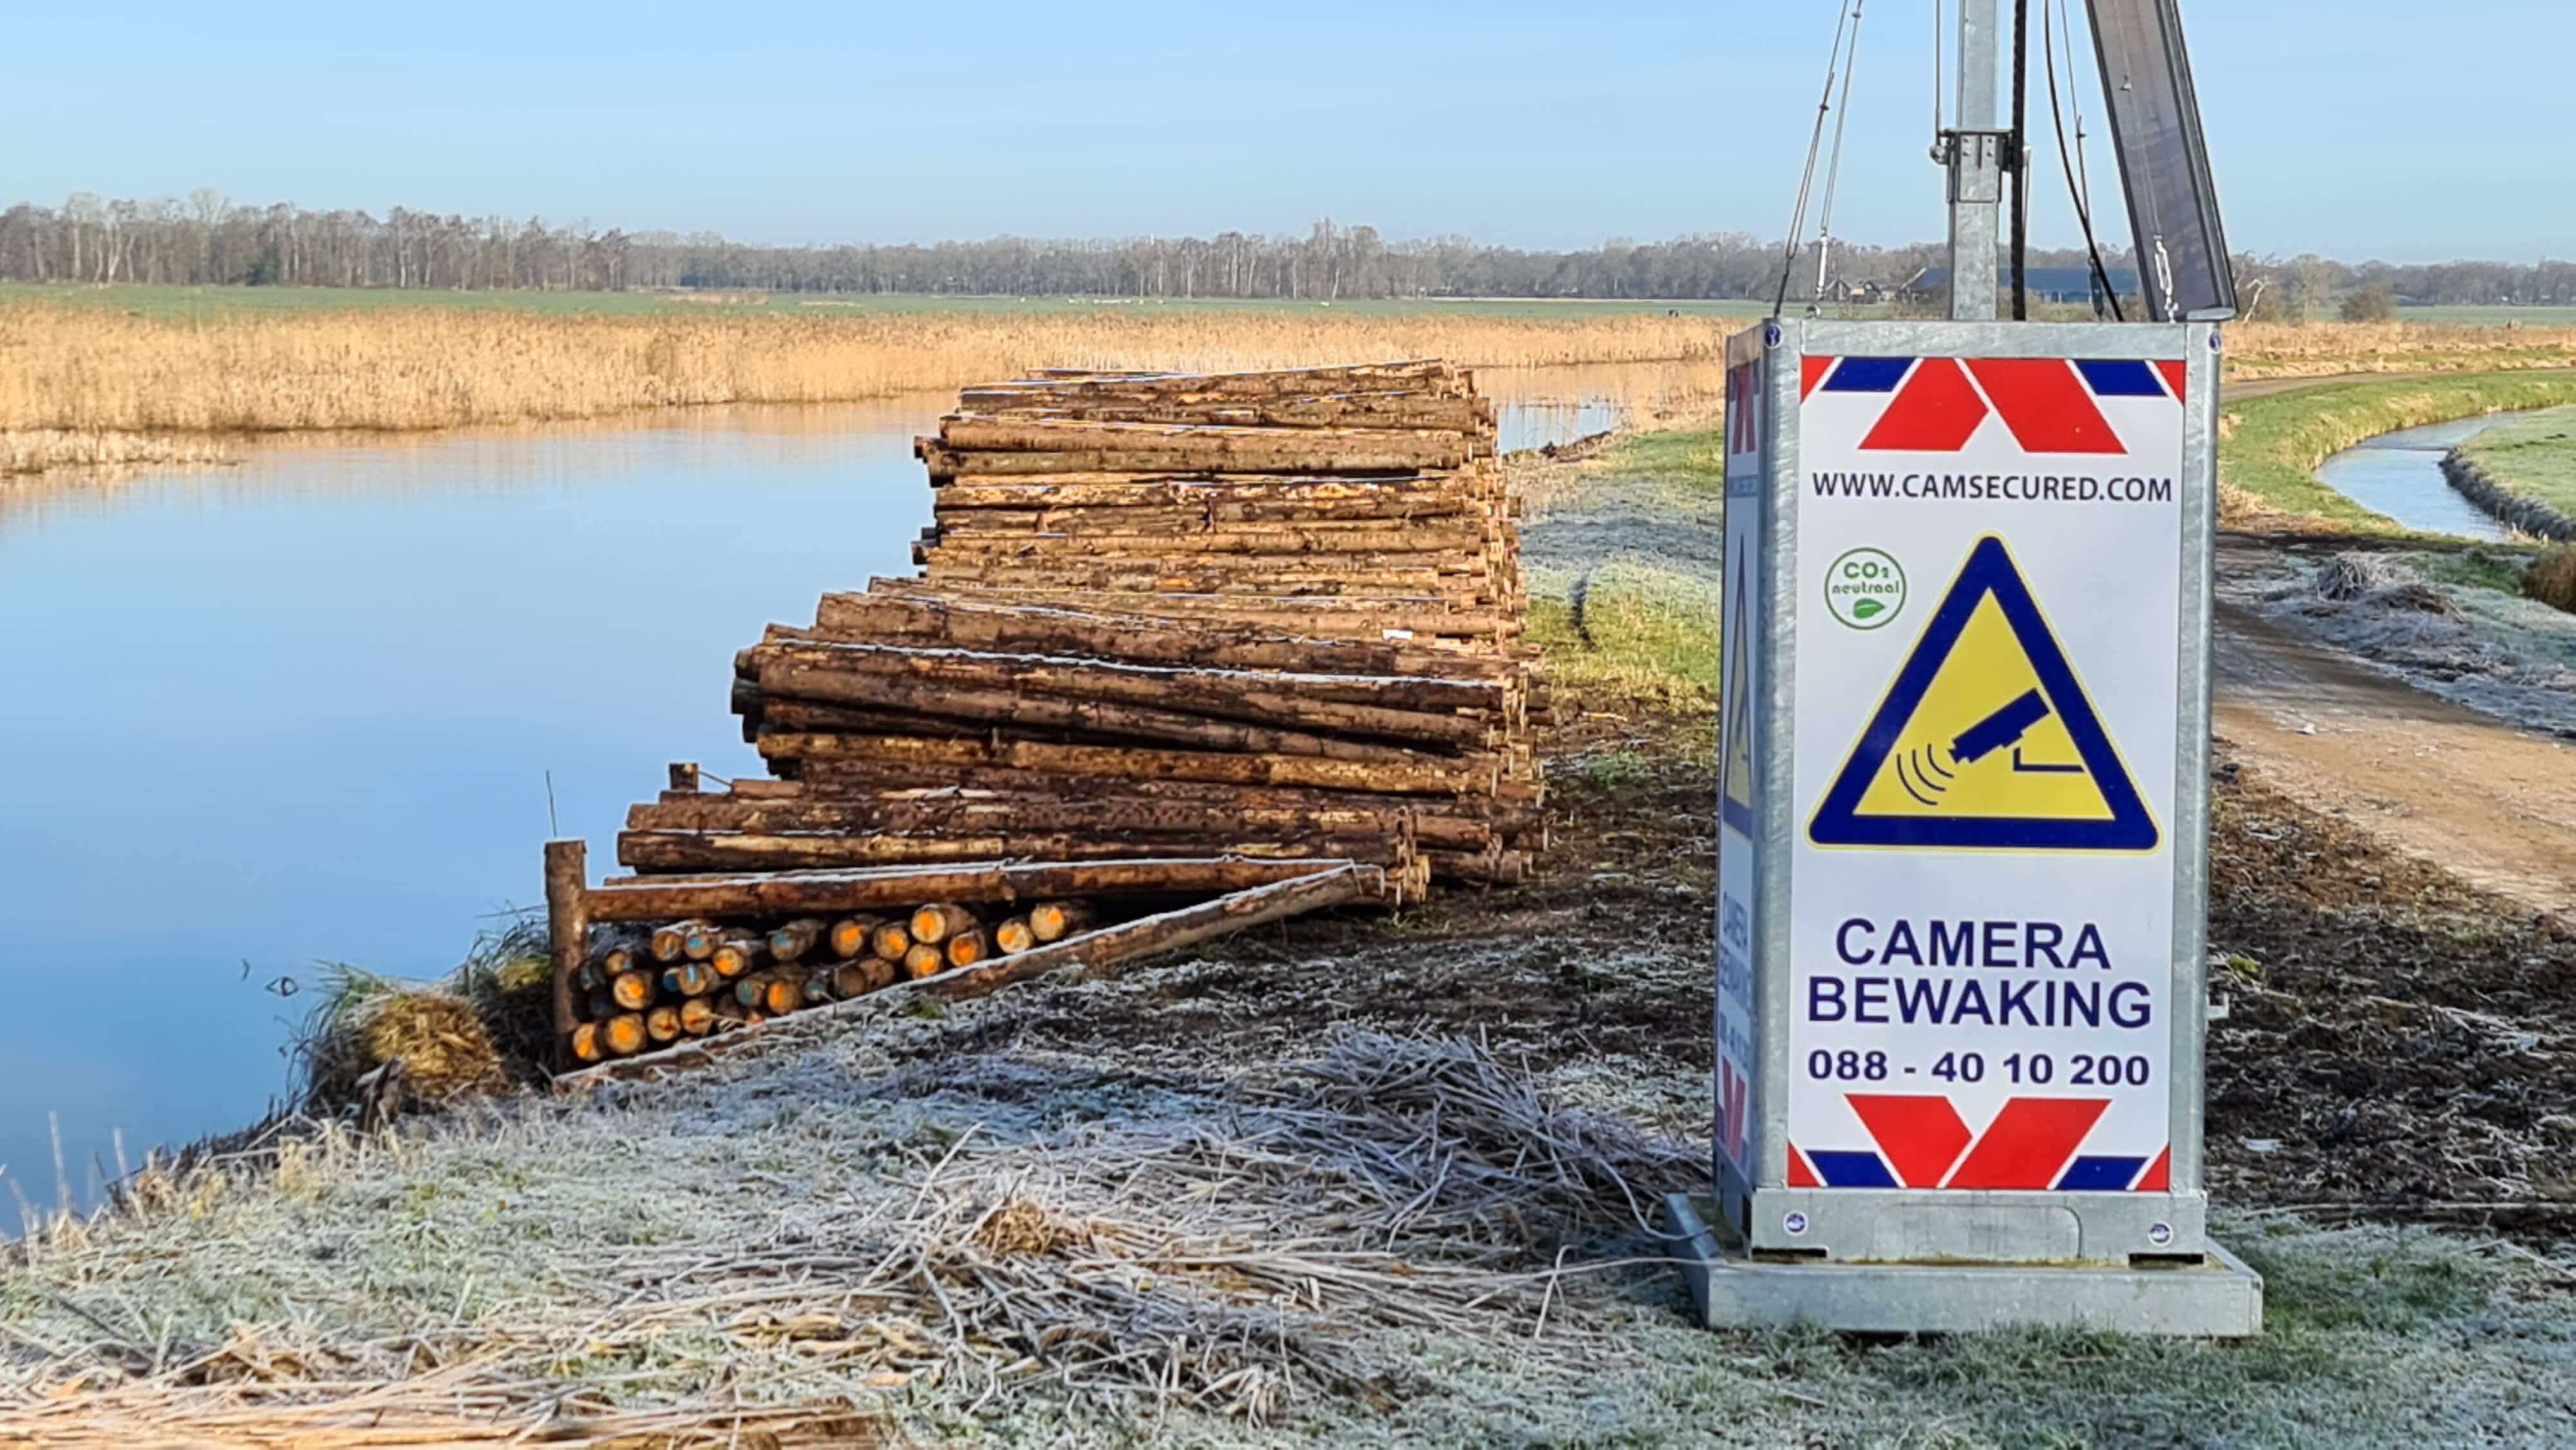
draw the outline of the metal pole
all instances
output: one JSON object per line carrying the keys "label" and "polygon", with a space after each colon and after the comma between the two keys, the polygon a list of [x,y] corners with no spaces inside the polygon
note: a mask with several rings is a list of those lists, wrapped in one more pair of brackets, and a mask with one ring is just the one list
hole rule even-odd
{"label": "metal pole", "polygon": [[2030,190],[2027,175],[2027,108],[2029,0],[2014,0],[2011,129],[2010,153],[2007,160],[2012,183],[2010,253],[2013,321],[2028,321],[2028,205]]}
{"label": "metal pole", "polygon": [[2002,197],[2003,138],[1997,130],[1999,55],[1998,0],[1961,0],[1957,122],[1949,147],[1951,318],[1992,321],[1996,316],[1999,213]]}

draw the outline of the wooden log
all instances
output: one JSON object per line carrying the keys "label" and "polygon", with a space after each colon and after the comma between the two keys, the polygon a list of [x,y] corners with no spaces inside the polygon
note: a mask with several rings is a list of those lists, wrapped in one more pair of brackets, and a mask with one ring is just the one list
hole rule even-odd
{"label": "wooden log", "polygon": [[1409,812],[1428,822],[1454,817],[1506,838],[1545,832],[1545,813],[1535,804],[1476,796],[1446,798],[1151,779],[1108,779],[1050,775],[1004,769],[982,769],[912,785],[887,785],[823,775],[803,781],[779,782],[790,790],[751,798],[689,796],[661,801],[650,821],[656,829],[755,829],[788,827],[800,821],[829,825],[831,817],[797,813],[829,811],[849,802],[865,806],[949,801],[1047,804],[1176,802],[1235,810]]}
{"label": "wooden log", "polygon": [[943,792],[895,799],[728,803],[710,797],[705,805],[640,805],[630,810],[628,829],[641,833],[701,832],[788,835],[839,833],[975,835],[999,837],[1062,834],[1136,839],[1170,837],[1209,839],[1236,833],[1252,838],[1392,837],[1411,813],[1426,824],[1420,828],[1444,849],[1477,851],[1497,838],[1490,823],[1465,817],[1408,812],[1405,797],[1364,797],[1372,806],[1270,806],[1148,798],[1064,799],[1035,794],[1004,797]]}
{"label": "wooden log", "polygon": [[581,1023],[574,977],[587,960],[592,921],[587,904],[586,844],[581,839],[548,840],[543,850],[543,885],[547,902],[551,975],[551,1010],[558,1057],[569,1048],[571,1035]]}
{"label": "wooden log", "polygon": [[943,517],[976,510],[1161,510],[1215,522],[1308,518],[1379,519],[1488,518],[1493,501],[1467,478],[1452,473],[1349,478],[1309,475],[1230,474],[1222,477],[1130,472],[1096,472],[1049,475],[962,475],[940,487],[933,503]]}
{"label": "wooden log", "polygon": [[[1308,875],[1336,864],[1203,857],[1081,862],[985,862],[835,871],[611,878],[593,889],[593,915],[602,921],[649,921],[695,914],[748,917],[884,910],[932,899],[968,904],[1129,895],[1194,895],[1238,891]],[[1389,895],[1384,872],[1364,871],[1373,899]]]}
{"label": "wooden log", "polygon": [[826,922],[816,918],[807,917],[793,920],[773,929],[767,936],[767,945],[771,959],[784,963],[795,963],[824,938],[829,928]]}
{"label": "wooden log", "polygon": [[1042,944],[1057,942],[1088,928],[1094,918],[1091,907],[1083,901],[1050,901],[1037,904],[1030,912],[1028,923],[1035,940]]}
{"label": "wooden log", "polygon": [[1187,444],[1154,448],[1101,448],[1047,451],[964,449],[932,439],[916,440],[916,451],[936,485],[947,479],[965,476],[1011,478],[1115,472],[1212,475],[1243,474],[1269,475],[1306,470],[1337,475],[1409,477],[1424,467],[1455,467],[1464,461],[1472,444],[1461,435],[1446,435],[1453,441],[1443,448],[1405,442],[1383,447],[1335,442],[1323,447],[1280,445],[1257,449],[1215,450]]}
{"label": "wooden log", "polygon": [[1249,429],[1392,429],[1438,431],[1480,435],[1490,426],[1476,400],[1424,394],[1355,394],[1283,397],[1270,400],[1181,396],[1156,398],[1128,393],[1069,395],[1053,389],[1029,390],[1002,388],[969,389],[960,394],[960,410],[988,418],[1040,418],[1065,421],[1178,424]]}
{"label": "wooden log", "polygon": [[714,923],[703,920],[693,920],[684,924],[682,940],[684,958],[693,961],[708,961],[726,939],[724,929]]}
{"label": "wooden log", "polygon": [[917,944],[938,945],[956,933],[973,929],[979,924],[975,915],[964,907],[955,904],[935,903],[920,907],[913,912],[909,921],[909,932],[912,940]]}
{"label": "wooden log", "polygon": [[[1441,639],[1479,640],[1517,638],[1520,621],[1488,610],[1454,606],[1448,601],[1371,595],[1187,594],[1170,591],[1085,589],[1098,606],[1121,615],[1187,621],[1215,618],[1237,626],[1274,628],[1293,633],[1359,640],[1378,639],[1424,644]],[[941,597],[999,604],[1061,605],[1075,593],[1062,585],[986,585],[878,579],[870,587],[888,597]]]}
{"label": "wooden log", "polygon": [[640,1014],[630,1012],[612,1017],[600,1025],[598,1040],[605,1053],[613,1057],[626,1057],[641,1051],[650,1039],[644,1017]]}
{"label": "wooden log", "polygon": [[837,998],[844,1000],[878,990],[892,983],[897,975],[898,963],[870,958],[865,960],[845,963],[835,968],[832,977],[833,989]]}
{"label": "wooden log", "polygon": [[694,1037],[703,1036],[714,1029],[719,1021],[712,1002],[704,995],[693,995],[682,1001],[679,1008],[682,1030],[688,1035]]}
{"label": "wooden log", "polygon": [[[762,693],[776,699],[817,699],[938,717],[949,713],[926,690],[892,691],[843,683],[845,675],[869,675],[977,695],[1003,693],[1175,713],[1302,733],[1335,732],[1454,748],[1491,749],[1500,723],[1520,718],[1521,697],[1506,682],[1191,669],[876,645],[807,643],[763,646]],[[1052,716],[1027,723],[1114,733],[1124,717],[1111,713],[1064,724]],[[915,701],[907,707],[890,703],[903,696]]]}
{"label": "wooden log", "polygon": [[597,1063],[606,1056],[599,1023],[584,1021],[576,1022],[569,1035],[569,1055],[573,1061],[584,1064]]}
{"label": "wooden log", "polygon": [[761,965],[767,958],[766,942],[762,938],[746,935],[730,936],[720,942],[711,955],[710,964],[719,977],[730,980],[739,978]]}
{"label": "wooden log", "polygon": [[712,966],[704,963],[692,963],[683,961],[662,970],[661,981],[662,990],[669,995],[686,998],[705,995],[718,989],[722,980]]}
{"label": "wooden log", "polygon": [[1397,845],[1381,837],[1274,834],[1266,838],[1167,836],[1141,842],[1106,840],[1086,835],[970,836],[625,832],[619,836],[619,860],[638,872],[665,874],[744,871],[799,871],[875,865],[944,864],[1022,856],[1070,861],[1127,859],[1143,850],[1264,860],[1343,859],[1378,865],[1400,865],[1405,858]]}
{"label": "wooden log", "polygon": [[[1232,893],[1207,902],[1146,917],[1049,945],[874,992],[796,1018],[811,1031],[828,1030],[894,1013],[922,998],[951,1001],[979,996],[1071,966],[1097,970],[1180,949],[1253,926],[1352,901],[1376,899],[1382,888],[1363,867],[1339,866]],[[609,1063],[556,1078],[556,1091],[570,1093],[609,1078],[649,1079],[761,1048],[769,1042],[807,1040],[782,1033],[742,1033],[676,1046],[645,1059]]]}
{"label": "wooden log", "polygon": [[[1527,674],[1518,664],[1379,640],[1288,637],[1271,628],[1212,620],[1179,627],[1167,620],[1111,615],[1065,607],[975,604],[970,601],[836,594],[823,596],[816,631],[771,630],[764,644],[806,639],[881,642],[905,640],[992,653],[1078,656],[1136,664],[1219,669],[1275,669],[1314,674],[1516,680]],[[757,675],[758,647],[737,660]]]}
{"label": "wooden log", "polygon": [[840,918],[830,927],[828,939],[829,948],[836,957],[846,960],[858,959],[870,951],[873,934],[882,923],[882,917],[862,914]]}
{"label": "wooden log", "polygon": [[1283,391],[1349,391],[1373,388],[1445,389],[1464,391],[1471,386],[1472,374],[1441,359],[1405,359],[1365,364],[1343,364],[1291,369],[1264,369],[1223,372],[1156,372],[1058,368],[1036,369],[1016,384],[1060,388],[1075,394],[1087,388],[1113,388],[1209,395],[1235,394],[1266,396]]}
{"label": "wooden log", "polygon": [[[1390,642],[1299,641],[1216,622],[1195,628],[1138,620],[1131,627],[1069,628],[1057,633],[1053,647],[1007,648],[943,638],[894,638],[770,627],[762,643],[736,653],[736,671],[755,680],[769,664],[788,663],[947,679],[960,683],[1009,680],[1039,689],[1072,688],[1054,682],[1069,679],[1088,692],[1091,678],[1123,683],[1138,700],[1168,696],[1172,690],[1295,688],[1302,696],[1339,702],[1440,711],[1498,711],[1528,695],[1528,669],[1515,661],[1472,658]],[[1082,619],[1060,610],[1023,610],[1013,614],[1069,621]],[[1184,652],[1196,658],[1136,658],[1131,652]],[[1213,654],[1235,655],[1259,662],[1217,662]],[[1173,649],[1140,648],[1139,635]],[[1240,649],[1227,649],[1228,635],[1241,641]]]}
{"label": "wooden log", "polygon": [[624,1011],[640,1011],[652,1004],[658,994],[658,984],[653,973],[642,970],[632,970],[619,975],[610,982],[609,996]]}
{"label": "wooden log", "polygon": [[[1373,765],[1408,765],[1423,754],[1395,745],[1334,738],[1304,730],[1276,728],[1174,710],[1112,702],[1023,695],[1007,689],[981,689],[845,670],[821,670],[794,664],[775,664],[762,669],[763,693],[848,705],[876,707],[1039,730],[1065,730],[1164,743],[1238,755],[1285,755]],[[763,755],[771,732],[762,730]]]}
{"label": "wooden log", "polygon": [[1187,460],[1187,466],[1279,472],[1306,470],[1336,472],[1402,468],[1406,471],[1463,467],[1474,454],[1467,430],[1310,427],[1239,427],[1184,423],[1097,421],[1040,417],[955,414],[942,419],[937,445],[951,453],[1021,455],[1100,454]]}
{"label": "wooden log", "polygon": [[909,926],[909,917],[881,920],[871,934],[870,946],[874,957],[885,962],[899,964],[905,959],[913,944]]}
{"label": "wooden log", "polygon": [[947,966],[962,967],[970,966],[993,955],[990,938],[983,927],[975,926],[949,935],[942,944]]}
{"label": "wooden log", "polygon": [[1468,572],[1448,572],[1429,566],[1336,567],[1327,560],[1310,557],[1291,567],[1273,567],[1257,559],[1183,562],[1168,567],[1153,559],[986,561],[938,557],[927,560],[922,577],[935,587],[955,584],[1095,592],[1238,595],[1272,598],[1360,597],[1412,602],[1412,607],[1489,605],[1498,598],[1491,580]]}
{"label": "wooden log", "polygon": [[655,961],[663,963],[676,963],[685,959],[684,947],[690,931],[702,924],[693,922],[680,922],[662,925],[653,930],[650,939],[649,953]]}
{"label": "wooden log", "polygon": [[946,967],[946,959],[941,947],[928,944],[916,944],[908,952],[903,965],[905,973],[910,979],[919,980],[936,975]]}
{"label": "wooden log", "polygon": [[1014,916],[1005,919],[996,925],[993,934],[995,947],[1002,955],[1028,950],[1037,943],[1027,916]]}
{"label": "wooden log", "polygon": [[1342,559],[1387,561],[1372,567],[1390,567],[1413,556],[1455,555],[1480,559],[1498,542],[1483,528],[1415,525],[1401,528],[1202,528],[1185,531],[1167,526],[1145,530],[942,527],[928,545],[943,555],[1006,555],[1025,558],[1079,558],[1089,556],[1156,556],[1172,568],[1212,567],[1234,557],[1290,559],[1317,554]]}
{"label": "wooden log", "polygon": [[663,1004],[652,1008],[646,1015],[645,1024],[648,1037],[655,1043],[670,1043],[681,1037],[684,1032],[679,1005]]}
{"label": "wooden log", "polygon": [[803,761],[856,761],[985,767],[1108,779],[1162,779],[1210,783],[1343,790],[1383,794],[1451,796],[1494,793],[1501,779],[1499,760],[1485,757],[1446,758],[1413,753],[1397,765],[1310,757],[1055,744],[1021,740],[947,740],[894,736],[762,734],[758,745],[765,758]]}

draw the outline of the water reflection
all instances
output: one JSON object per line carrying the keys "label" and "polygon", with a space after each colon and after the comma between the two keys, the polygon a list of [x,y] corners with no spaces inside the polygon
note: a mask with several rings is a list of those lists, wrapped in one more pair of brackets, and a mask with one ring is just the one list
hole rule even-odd
{"label": "water reflection", "polygon": [[2407,528],[2488,540],[2508,540],[2513,532],[2452,489],[2439,466],[2446,452],[2467,439],[2521,415],[2500,413],[2387,433],[2329,458],[2318,469],[2318,478],[2337,491]]}
{"label": "water reflection", "polygon": [[[721,775],[759,771],[726,706],[732,654],[772,621],[810,622],[818,593],[910,569],[908,543],[928,519],[930,495],[910,448],[948,400],[928,397],[861,407],[711,409],[628,423],[412,436],[303,439],[251,450],[240,468],[0,488],[0,754],[12,767],[0,785],[0,917],[20,925],[16,1011],[0,1016],[0,1166],[36,1202],[55,1199],[48,1113],[60,1113],[65,1177],[81,1196],[113,1167],[116,1129],[131,1152],[242,1125],[288,1085],[284,1026],[308,1005],[274,985],[333,960],[403,975],[436,976],[463,955],[481,918],[539,899],[537,843],[553,830],[586,836],[604,866],[628,805],[657,788],[665,761],[694,758]],[[1559,442],[1691,396],[1708,368],[1489,370],[1510,447]]]}

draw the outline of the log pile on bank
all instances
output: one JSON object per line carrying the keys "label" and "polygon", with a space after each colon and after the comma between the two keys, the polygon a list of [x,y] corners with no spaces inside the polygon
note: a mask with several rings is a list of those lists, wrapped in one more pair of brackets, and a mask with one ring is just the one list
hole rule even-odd
{"label": "log pile on bank", "polygon": [[823,598],[812,628],[777,626],[738,656],[733,707],[777,778],[638,806],[619,845],[622,860],[644,872],[775,870],[1023,857],[1071,860],[1146,854],[1348,859],[1389,868],[1401,883],[1520,880],[1543,833],[1531,719],[1549,703],[1520,637],[1525,612],[1511,512],[1494,458],[1494,413],[1463,371],[1421,364],[1214,376],[1055,374],[972,390],[920,451],[934,482],[935,521],[915,550],[923,575]]}
{"label": "log pile on bank", "polygon": [[[1496,459],[1495,413],[1464,371],[1428,362],[1240,375],[1051,373],[967,391],[936,437],[917,443],[934,489],[934,522],[914,549],[921,574],[822,598],[812,627],[775,626],[737,656],[732,706],[774,778],[703,787],[693,767],[675,767],[672,790],[631,810],[617,856],[636,876],[584,894],[579,871],[549,901],[597,900],[651,890],[665,912],[767,933],[770,968],[704,981],[676,963],[611,972],[599,957],[631,939],[591,932],[592,913],[557,909],[558,1021],[586,1061],[613,1058],[774,1012],[1047,969],[1051,947],[1005,948],[1013,907],[1044,898],[1126,894],[1129,925],[1191,914],[1231,930],[1245,916],[1344,900],[1404,901],[1437,879],[1518,882],[1545,838],[1532,725],[1552,707],[1524,633],[1517,532]],[[903,906],[955,908],[984,958],[780,957],[779,948],[920,887]],[[1182,943],[1119,925],[1093,933],[1104,960]],[[945,873],[977,888],[932,892],[919,873]]]}

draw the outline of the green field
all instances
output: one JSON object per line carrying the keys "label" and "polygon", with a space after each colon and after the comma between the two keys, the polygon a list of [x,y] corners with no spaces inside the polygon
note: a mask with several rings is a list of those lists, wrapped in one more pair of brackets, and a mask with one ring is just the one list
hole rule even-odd
{"label": "green field", "polygon": [[2473,462],[2500,488],[2540,502],[2564,514],[2576,514],[2576,407],[2556,407],[2491,428],[2460,445],[2459,454]]}
{"label": "green field", "polygon": [[2576,325],[2576,306],[2465,306],[2408,306],[2400,309],[2398,321],[2413,323],[2493,326],[2519,325],[2552,327]]}
{"label": "green field", "polygon": [[1326,301],[1274,299],[1169,299],[761,292],[702,292],[443,291],[290,287],[74,286],[0,283],[0,302],[39,301],[117,309],[152,316],[192,318],[241,313],[427,308],[483,309],[543,313],[726,315],[754,313],[816,317],[915,312],[983,314],[1176,312],[1339,313],[1363,316],[1471,315],[1481,317],[1579,320],[1645,314],[1738,319],[1768,314],[1767,305],[1745,300],[1442,299],[1438,298]]}

